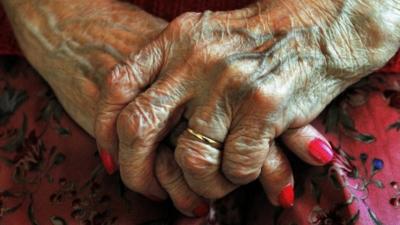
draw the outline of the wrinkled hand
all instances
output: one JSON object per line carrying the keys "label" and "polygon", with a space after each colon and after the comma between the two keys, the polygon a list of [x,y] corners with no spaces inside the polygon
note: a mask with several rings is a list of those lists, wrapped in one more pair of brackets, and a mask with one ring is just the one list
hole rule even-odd
{"label": "wrinkled hand", "polygon": [[[202,216],[207,213],[208,205],[207,201],[193,191],[187,184],[170,148],[164,144],[160,144],[157,148],[157,154],[154,152],[149,152],[150,155],[143,162],[133,163],[133,165],[139,165],[140,170],[138,179],[131,183],[126,183],[134,190],[145,195],[154,200],[160,200],[166,196],[163,190],[167,191],[169,196],[180,211],[189,216]],[[136,83],[136,79],[128,78],[134,74],[127,70],[120,70],[122,67],[118,67],[109,75],[113,82],[108,82],[103,92],[102,99],[98,107],[99,112],[96,121],[96,135],[99,146],[109,146],[106,148],[101,148],[100,154],[107,152],[114,154],[118,152],[117,133],[116,135],[115,124],[120,111],[130,103],[138,93]],[[316,129],[309,125],[300,128],[287,130],[282,136],[283,143],[299,156],[311,164],[318,165],[328,163],[332,156],[331,150],[325,139]],[[278,147],[274,144],[270,152],[269,159],[276,162],[264,168],[269,173],[260,179],[268,186],[274,188],[275,185],[274,180],[287,181],[287,183],[293,183],[293,179],[287,159]],[[175,126],[167,138],[169,143],[176,146],[177,138],[184,130],[187,126],[186,121],[180,121],[179,125]],[[202,185],[198,188],[205,190],[199,192],[217,191],[219,198],[230,192],[237,185],[230,185],[224,189],[218,190],[211,186]],[[327,155],[323,158],[314,157],[309,155],[310,150],[321,148],[327,151]],[[291,191],[287,199],[283,198],[280,204],[288,208],[293,203],[293,199],[290,199]],[[175,115],[171,124],[175,124],[180,115]],[[124,132],[131,132],[131,130],[119,130],[120,134]],[[116,168],[109,168],[109,173],[113,173]],[[272,190],[269,194],[275,198],[274,193]],[[115,162],[110,162],[106,167]],[[153,170],[154,165],[156,170]],[[155,159],[155,166],[153,162]]]}
{"label": "wrinkled hand", "polygon": [[[174,158],[181,169],[189,190],[209,199],[221,197],[239,185],[250,182],[259,176],[271,201],[276,204],[280,193],[292,182],[292,173],[286,158],[272,141],[287,129],[302,127],[315,118],[330,101],[347,87],[383,64],[393,55],[399,46],[399,22],[398,1],[387,1],[380,3],[365,0],[331,1],[285,1],[261,2],[246,9],[229,12],[187,13],[174,20],[167,28],[162,35],[121,66],[117,67],[104,85],[105,94],[100,102],[96,130],[96,136],[101,146],[112,149],[116,139],[112,127],[118,114],[117,128],[119,143],[119,160],[122,179],[131,188],[142,193],[161,193],[162,191],[153,175],[153,162],[158,144],[178,121],[182,112],[189,122],[188,127],[225,145],[219,150],[196,139],[186,131],[179,137]],[[309,140],[299,152],[300,157],[313,164],[320,164],[326,160],[326,151],[310,151],[313,142]],[[184,182],[179,172],[174,181]],[[131,101],[120,113],[121,106]],[[120,91],[114,91],[117,86]]]}
{"label": "wrinkled hand", "polygon": [[[105,73],[118,61],[130,52],[134,52],[159,33],[166,23],[134,7],[114,1],[103,0],[91,1],[86,4],[80,1],[69,1],[68,6],[50,1],[29,2],[12,0],[13,1],[3,1],[12,20],[15,33],[19,38],[19,43],[25,54],[33,65],[49,83],[64,107],[77,123],[93,136],[94,111],[100,89],[98,82],[102,80]],[[157,171],[156,175],[162,187],[166,189],[179,209],[191,216],[192,209],[197,216],[205,212],[201,198],[192,192],[182,178],[180,170],[173,157],[173,152],[168,150],[165,146],[161,146],[157,158]],[[303,144],[314,135],[313,130],[310,126],[309,129],[294,130],[288,133],[286,143],[300,149],[304,148]],[[126,85],[118,89],[112,89],[110,93],[124,92],[128,94],[135,90],[135,86]],[[82,12],[90,12],[91,17],[81,17]],[[37,28],[36,33],[26,32],[33,27]],[[62,42],[63,48],[52,48]],[[47,26],[49,17],[52,21],[52,26]],[[138,24],[137,20],[147,22],[144,24]],[[37,39],[35,35],[40,35],[42,39]],[[36,42],[45,39],[49,42]],[[73,39],[75,45],[69,45]],[[107,118],[107,114],[103,114],[103,118]],[[85,32],[81,33],[84,26]],[[42,13],[45,8],[46,13]]]}

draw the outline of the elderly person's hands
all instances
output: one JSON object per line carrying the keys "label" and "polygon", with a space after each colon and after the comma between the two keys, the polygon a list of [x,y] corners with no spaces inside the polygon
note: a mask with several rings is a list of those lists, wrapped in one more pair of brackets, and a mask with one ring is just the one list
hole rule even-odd
{"label": "elderly person's hands", "polygon": [[[266,126],[298,127],[293,125],[294,115],[288,119],[280,117],[280,111],[275,109],[268,99],[259,98],[262,104],[270,107],[259,110],[253,106],[254,115],[244,112],[243,107],[256,103],[271,74],[280,74],[283,70],[278,68],[293,64],[292,72],[300,63],[290,56],[301,55],[298,48],[306,46],[297,45],[289,57],[275,60],[286,51],[285,45],[303,43],[297,38],[305,36],[304,40],[320,37],[316,35],[308,36],[306,31],[293,32],[292,25],[307,29],[305,25],[313,25],[312,17],[308,22],[297,6],[286,8],[290,13],[281,12],[283,1],[268,8],[262,3],[243,10],[225,13],[205,13],[203,18],[189,14],[178,19],[154,42],[128,61],[128,66],[119,66],[101,88],[98,84],[104,79],[102,75],[129,52],[134,51],[151,39],[165,26],[164,22],[137,9],[110,0],[86,2],[70,1],[68,7],[46,0],[36,1],[2,0],[11,20],[20,45],[28,59],[49,83],[70,115],[91,134],[92,132],[95,105],[100,89],[104,94],[100,102],[96,128],[100,145],[115,141],[114,129],[102,131],[102,127],[113,125],[122,105],[126,104],[158,78],[155,85],[125,108],[119,119],[119,135],[121,139],[122,168],[124,181],[132,188],[146,194],[153,192],[165,196],[161,187],[157,188],[158,182],[153,174],[154,151],[158,143],[178,120],[182,110],[186,109],[185,115],[189,120],[189,127],[195,132],[225,143],[224,152],[220,152],[186,132],[179,138],[177,152],[179,167],[170,151],[162,145],[157,156],[156,176],[162,186],[171,196],[175,204],[186,214],[201,214],[204,210],[201,199],[193,190],[203,196],[210,197],[222,196],[240,184],[254,179],[261,170],[261,180],[274,204],[279,199],[282,204],[290,205],[293,196],[291,186],[282,186],[292,183],[290,165],[271,140],[285,129],[272,132]],[[283,135],[284,143],[308,162],[319,165],[331,158],[326,142],[315,130],[307,126],[301,129],[291,130]],[[380,49],[383,44],[391,43],[391,32],[384,33],[372,50]],[[393,24],[393,30],[398,29],[394,12],[392,17],[388,17],[384,22]],[[224,174],[219,174],[220,155],[224,156]],[[344,71],[354,75],[365,70],[357,70],[358,65]],[[345,13],[351,12],[353,5],[345,3]],[[288,84],[296,90],[303,89],[289,80]],[[118,91],[108,90],[119,85],[125,86]],[[278,18],[289,19],[296,14],[298,19],[278,21]],[[252,134],[253,131],[266,131],[266,134]],[[246,125],[252,120],[256,121],[254,127]],[[323,19],[348,18],[331,16]],[[383,54],[381,58],[382,61],[391,54]],[[209,118],[209,124],[198,123]],[[326,51],[332,55],[332,49],[321,48]],[[128,116],[131,112],[135,113],[131,121]],[[190,22],[198,24],[189,29]],[[171,90],[172,96],[162,92]],[[139,129],[129,122],[144,127]],[[338,68],[332,65],[320,68]],[[211,96],[207,96],[207,90],[212,90]],[[325,7],[306,8],[320,10]],[[291,108],[283,103],[281,108]],[[248,65],[243,66],[243,61],[249,61]],[[343,26],[347,23],[331,23]],[[335,34],[327,32],[320,35],[329,35]],[[175,78],[179,85],[169,86],[175,83]],[[83,12],[89,16],[80,17]],[[251,158],[257,158],[253,165]],[[230,169],[236,163],[241,165]],[[300,19],[304,20],[301,24],[297,23]],[[131,155],[132,146],[136,147]],[[199,109],[208,109],[204,113]],[[107,160],[106,154],[100,154]],[[245,130],[248,126],[250,135]],[[182,151],[187,146],[188,152]],[[228,138],[224,140],[229,130]],[[85,33],[79,32],[83,28]]]}
{"label": "elderly person's hands", "polygon": [[[83,129],[93,136],[96,103],[100,96],[100,89],[107,93],[108,88],[103,88],[98,84],[102,82],[107,71],[130,52],[134,52],[156,36],[167,25],[164,21],[152,16],[133,6],[110,0],[95,0],[88,2],[73,0],[68,1],[68,6],[49,0],[33,1],[13,0],[1,1],[7,12],[21,47],[25,55],[31,63],[49,83],[66,110]],[[189,215],[202,215],[207,212],[207,206],[202,199],[191,191],[182,179],[176,179],[181,173],[173,157],[172,152],[167,150],[165,146],[160,146],[160,153],[157,157],[157,176],[161,184],[160,190],[162,197],[167,196],[162,189],[167,189],[179,209]],[[314,138],[313,130],[310,126],[309,132],[293,131],[289,136],[287,143],[300,143],[300,148],[305,139]],[[128,83],[111,90],[117,93],[126,92],[127,96],[133,97],[130,93],[138,94],[141,90],[136,86],[130,86],[129,79],[125,79]],[[107,165],[111,157],[101,152],[100,156]],[[145,177],[144,181],[151,180],[152,177]],[[119,101],[117,97],[111,101]],[[82,17],[83,11],[87,16]],[[150,192],[141,192],[148,195]],[[296,137],[296,133],[301,135]]]}
{"label": "elderly person's hands", "polygon": [[[100,144],[110,148],[114,139],[111,131],[112,123],[99,123],[108,120],[112,122],[121,109],[120,105],[132,101],[118,116],[119,160],[122,178],[127,185],[134,190],[145,193],[153,183],[146,182],[152,175],[152,168],[156,147],[165,135],[177,121],[176,116],[182,113],[189,120],[188,127],[194,132],[220,142],[224,146],[213,146],[197,138],[187,130],[179,137],[175,153],[175,158],[190,189],[205,197],[214,198],[220,197],[239,185],[255,180],[261,174],[261,180],[272,202],[277,203],[279,194],[292,183],[291,171],[286,159],[272,141],[287,129],[302,127],[316,117],[329,102],[347,87],[383,64],[395,53],[399,46],[400,16],[398,0],[387,0],[379,3],[371,0],[314,1],[276,0],[256,4],[246,9],[228,12],[187,13],[173,21],[162,35],[123,65],[117,67],[105,86],[113,87],[130,82],[135,83],[134,92],[107,92],[101,103],[96,134]],[[311,163],[320,163],[330,156],[324,151],[303,151],[302,158]],[[145,90],[156,77],[155,83],[133,100],[139,90]],[[110,140],[100,140],[107,137],[103,132],[108,132]],[[176,176],[176,180],[182,180],[181,176]],[[116,102],[110,99],[122,100]]]}

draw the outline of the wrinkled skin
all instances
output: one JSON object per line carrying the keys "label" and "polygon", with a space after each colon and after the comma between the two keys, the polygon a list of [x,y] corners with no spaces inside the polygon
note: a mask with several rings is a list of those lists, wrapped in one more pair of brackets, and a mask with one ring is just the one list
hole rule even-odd
{"label": "wrinkled skin", "polygon": [[[238,186],[254,180],[259,177],[271,201],[276,204],[279,191],[292,180],[290,165],[273,140],[286,130],[304,126],[316,117],[330,101],[347,87],[381,66],[393,56],[400,44],[400,2],[396,0],[376,1],[369,0],[315,1],[276,0],[260,2],[242,10],[223,12],[187,13],[172,21],[159,37],[114,70],[106,80],[96,123],[96,137],[99,143],[109,148],[116,146],[114,137],[104,141],[103,137],[112,137],[111,130],[117,117],[120,171],[124,183],[133,190],[144,193],[150,190],[156,192],[158,183],[153,177],[153,168],[157,147],[166,134],[178,123],[177,116],[182,115],[188,120],[188,127],[223,144],[221,150],[200,141],[185,131],[178,138],[174,156],[182,173],[176,171],[170,183],[188,184],[184,188],[206,198],[220,198]],[[129,91],[133,85],[135,90],[146,90],[142,93]],[[155,166],[160,167],[164,164],[160,162]]]}
{"label": "wrinkled skin", "polygon": [[[244,163],[239,172],[232,171],[233,177],[219,174],[217,169],[221,162],[217,156],[225,153],[201,144],[184,133],[179,140],[178,150],[190,143],[194,145],[189,152],[177,151],[179,165],[174,160],[173,152],[163,146],[158,149],[159,153],[155,159],[154,151],[158,141],[172,128],[184,108],[186,119],[202,121],[193,116],[199,107],[209,109],[204,117],[209,116],[213,122],[204,128],[214,131],[208,132],[189,125],[195,130],[220,141],[227,129],[240,128],[242,122],[240,111],[254,89],[252,79],[258,79],[251,71],[262,70],[254,67],[276,46],[284,45],[284,40],[293,29],[289,24],[298,20],[293,18],[306,3],[285,13],[282,1],[272,2],[268,10],[263,3],[239,11],[218,13],[205,13],[205,17],[187,14],[174,21],[156,41],[126,62],[129,67],[119,66],[107,77],[103,77],[111,67],[130,52],[135,52],[160,33],[167,23],[132,7],[127,7],[111,0],[83,2],[74,0],[68,1],[68,6],[45,0],[36,1],[2,0],[22,49],[30,62],[50,84],[68,113],[86,130],[93,135],[95,108],[99,111],[96,126],[96,138],[100,144],[112,149],[117,147],[113,126],[117,117],[126,104],[133,101],[124,111],[119,119],[119,135],[121,139],[121,155],[126,154],[128,158],[121,159],[124,182],[133,189],[147,195],[149,190],[156,190],[159,183],[159,196],[165,196],[164,189],[168,192],[177,207],[185,214],[193,216],[192,209],[203,201],[193,190],[206,197],[219,197],[227,193],[241,183],[245,183],[255,178],[246,178],[258,165],[246,167],[251,158],[246,155],[238,155],[239,163]],[[253,137],[249,136],[244,133],[246,145],[259,147],[254,149],[255,154],[260,154],[261,148],[269,152],[262,168],[260,178],[271,200],[276,204],[276,197],[283,184],[292,182],[290,167],[285,157],[272,142],[262,147],[265,138],[255,141]],[[171,92],[162,97],[154,96],[160,100],[173,103],[175,99],[166,99],[173,93],[185,103],[178,108],[171,104],[168,108],[158,107],[156,117],[145,117],[140,123],[144,131],[130,135],[137,127],[129,125],[128,114],[135,102],[134,97],[151,85],[159,76],[153,93]],[[282,135],[283,141],[305,161],[318,165],[307,153],[307,144],[315,137],[324,138],[310,126],[298,129],[290,129]],[[145,143],[141,152],[149,157],[148,161],[130,161],[129,143]],[[375,42],[376,46],[393,45],[392,32],[388,30],[384,33],[388,40]],[[160,83],[165,81],[172,84],[174,79],[182,81],[178,86],[167,88],[158,88]],[[255,124],[261,121],[256,115],[264,118],[268,115],[257,111],[263,107],[253,107]],[[193,179],[186,168],[194,168],[194,174],[203,174],[208,168],[211,174]],[[187,24],[199,22],[207,26],[190,29]],[[376,58],[382,63],[391,52],[384,52]],[[355,75],[362,70],[352,68],[347,74],[353,75],[354,81],[358,79]],[[148,107],[158,102],[150,100],[142,112],[152,112]],[[189,186],[203,178],[207,179],[192,190]],[[166,122],[166,115],[172,115],[173,110],[176,120]],[[156,174],[152,175],[152,160],[156,160]],[[213,118],[213,110],[223,113],[221,117]],[[312,18],[323,19],[325,14],[318,14]],[[141,97],[136,100],[141,104],[148,97]],[[268,123],[264,122],[255,131],[261,130]],[[312,20],[298,26],[313,25]],[[221,102],[221,96],[227,100],[222,104],[211,104]],[[244,179],[234,180],[235,173]],[[149,186],[142,186],[150,180],[154,182]],[[160,120],[159,124],[151,124],[152,120]],[[83,11],[91,17],[81,17]],[[250,62],[243,69],[244,60]],[[235,86],[242,87],[236,91],[231,88]],[[266,136],[277,136],[281,131]],[[371,62],[370,69],[378,65]],[[179,166],[184,169],[185,180]],[[233,83],[223,84],[232,78]],[[219,186],[208,186],[213,182]],[[142,96],[151,93],[152,88]],[[222,93],[208,93],[217,90]],[[237,110],[228,113],[227,109]],[[271,100],[264,99],[262,104]],[[293,60],[293,66],[299,65]],[[183,70],[191,73],[182,74]],[[274,111],[272,106],[268,113]],[[271,70],[265,74],[273,74]],[[255,104],[253,100],[247,104]],[[81,29],[85,30],[84,37]]]}
{"label": "wrinkled skin", "polygon": [[[135,52],[157,36],[168,23],[154,17],[135,7],[111,0],[93,0],[89,2],[83,2],[79,0],[69,0],[67,6],[51,0],[30,1],[14,0],[4,0],[2,3],[7,13],[21,48],[27,58],[40,74],[50,85],[67,112],[80,126],[93,136],[95,112],[98,102],[100,98],[103,103],[106,98],[102,98],[100,92],[106,93],[113,86],[101,85],[107,77],[106,75],[116,63],[127,57],[129,53]],[[155,175],[162,188],[161,194],[165,197],[163,190],[167,191],[178,209],[187,215],[192,216],[194,208],[202,204],[204,200],[190,189],[184,180],[178,178],[182,175],[179,167],[176,163],[172,152],[165,146],[160,146],[156,161],[157,166]],[[307,154],[307,143],[316,137],[324,139],[311,125],[303,128],[292,130],[285,133],[283,140],[287,146],[314,165],[321,164],[309,158]],[[110,99],[110,103],[123,97],[135,98],[131,93],[138,94],[142,91],[135,82],[125,79],[120,81],[113,93],[123,93]],[[106,142],[108,137],[116,135],[116,130],[111,126],[109,130],[103,130],[105,134],[111,134],[104,139],[98,138],[99,144]],[[96,127],[101,127],[111,123],[100,120]],[[178,128],[170,135],[172,139],[181,132]],[[122,109],[122,105],[117,104],[112,107]],[[276,166],[276,171],[280,171],[282,167]],[[116,112],[108,115],[117,117]],[[89,16],[82,17],[82,12]],[[140,192],[146,195],[150,192]],[[112,148],[118,147],[117,143]],[[287,179],[293,179],[289,175]]]}
{"label": "wrinkled skin", "polygon": [[2,0],[0,2],[7,14],[20,48],[31,64],[50,85],[67,112],[79,125],[89,133],[93,135],[96,104],[99,99],[101,86],[105,76],[116,64],[122,62],[133,52],[137,51],[158,35],[166,27],[167,22],[152,16],[132,5],[111,0],[94,0],[88,1],[72,0],[67,2],[48,0],[27,1],[23,0]]}

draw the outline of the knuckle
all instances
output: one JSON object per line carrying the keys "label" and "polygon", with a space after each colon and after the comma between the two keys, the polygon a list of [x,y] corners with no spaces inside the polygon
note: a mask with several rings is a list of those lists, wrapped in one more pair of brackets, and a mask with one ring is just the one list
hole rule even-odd
{"label": "knuckle", "polygon": [[184,34],[187,38],[191,35],[187,35],[192,31],[190,30],[197,24],[201,17],[201,13],[191,12],[186,12],[171,21],[167,28],[167,33],[172,34]]}
{"label": "knuckle", "polygon": [[[223,87],[221,91],[228,95],[232,99],[238,99],[237,101],[245,99],[250,101],[253,104],[261,105],[265,109],[274,110],[286,105],[286,104],[290,99],[292,85],[282,85],[282,82],[276,79],[270,82],[265,82],[264,78],[260,79],[252,76],[252,71],[246,71],[242,67],[246,66],[249,67],[249,64],[242,66],[235,63],[226,63],[224,70],[218,81],[219,87]],[[272,74],[270,79],[274,79]]]}
{"label": "knuckle", "polygon": [[192,148],[180,148],[182,149],[177,149],[177,161],[180,165],[184,172],[189,174],[194,177],[198,178],[202,178],[207,176],[208,175],[210,170],[214,165],[215,164],[206,158],[203,154],[199,153],[199,151]]}
{"label": "knuckle", "polygon": [[254,180],[259,176],[260,172],[260,166],[257,166],[253,159],[253,157],[249,157],[244,155],[240,155],[239,157],[225,157],[223,168],[223,171],[226,177],[234,183],[239,184],[243,184],[248,183]]}
{"label": "knuckle", "polygon": [[233,182],[242,184],[247,183],[254,180],[259,176],[263,162],[266,156],[267,148],[268,144],[263,140],[261,141],[252,137],[248,137],[245,135],[241,135],[237,137],[230,136],[236,140],[232,141],[227,140],[224,152],[223,171],[226,176]]}
{"label": "knuckle", "polygon": [[243,76],[240,73],[226,72],[226,76],[222,76],[221,81],[222,86],[225,87],[228,92],[237,93],[234,95],[244,95],[248,92],[249,88],[249,84],[250,82],[248,78],[249,77]]}
{"label": "knuckle", "polygon": [[[207,137],[212,137],[212,139],[221,142],[223,142],[228,131],[227,125],[230,124],[230,115],[223,110],[216,108],[212,108],[215,106],[201,106],[201,109],[199,106],[197,112],[190,118],[189,122],[189,126],[195,130],[200,133],[207,133]],[[216,129],[217,126],[222,129]]]}
{"label": "knuckle", "polygon": [[179,188],[180,181],[181,177],[179,174],[174,171],[170,170],[166,169],[168,170],[159,171],[161,170],[156,171],[157,173],[157,177],[162,185],[165,187],[170,189]]}
{"label": "knuckle", "polygon": [[118,122],[117,127],[117,132],[120,145],[131,146],[131,147],[135,145],[135,152],[142,154],[145,154],[148,148],[153,148],[156,141],[155,138],[157,134],[153,134],[150,126],[145,126],[141,125],[144,123],[138,122],[142,119],[138,119],[133,115],[129,115],[125,117],[127,118]]}
{"label": "knuckle", "polygon": [[162,152],[157,156],[156,167],[156,175],[162,185],[166,187],[171,187],[176,186],[176,185],[181,177],[180,171],[172,155],[167,155]]}
{"label": "knuckle", "polygon": [[118,113],[119,112],[121,107],[118,105],[110,107],[109,105],[102,100],[98,102],[95,120],[95,124],[96,128],[101,130],[106,129],[115,125]]}
{"label": "knuckle", "polygon": [[288,167],[284,166],[284,164],[280,163],[276,163],[274,166],[263,169],[263,176],[267,176],[270,181],[273,182],[279,182],[286,177],[290,177],[291,171]]}
{"label": "knuckle", "polygon": [[270,110],[274,110],[278,109],[282,106],[286,105],[287,99],[287,93],[282,93],[282,88],[275,87],[269,87],[271,86],[266,87],[262,85],[253,85],[252,90],[250,96],[250,101],[254,102],[254,104],[259,105]]}
{"label": "knuckle", "polygon": [[221,74],[218,78],[217,82],[218,82],[217,86],[219,87],[219,92],[225,94],[223,95],[227,95],[228,98],[231,102],[231,104],[235,105],[239,104],[239,101],[243,100],[243,97],[247,95],[250,89],[249,87],[251,84],[251,79],[240,72],[233,66],[225,66],[225,68]]}
{"label": "knuckle", "polygon": [[208,164],[202,157],[196,156],[192,154],[183,154],[180,160],[184,171],[196,177],[202,177],[206,175],[207,173]]}
{"label": "knuckle", "polygon": [[291,167],[286,164],[288,163],[284,157],[284,154],[281,154],[277,152],[271,152],[268,156],[265,163],[264,162],[263,173],[264,176],[268,176],[270,180],[274,180],[278,181],[284,177],[288,177],[291,175],[292,171],[291,172]]}
{"label": "knuckle", "polygon": [[125,145],[130,146],[132,144],[131,142],[134,138],[138,136],[137,132],[140,128],[140,126],[136,119],[134,114],[130,113],[133,111],[127,110],[123,110],[118,117],[117,122],[117,132],[120,143],[127,144]]}
{"label": "knuckle", "polygon": [[125,78],[126,82],[132,86],[134,85],[138,88],[145,87],[150,81],[151,76],[148,74],[152,74],[156,68],[154,65],[149,64],[149,62],[158,62],[157,58],[161,57],[160,49],[156,48],[149,52],[149,50],[145,49],[136,54],[131,54],[123,70],[126,74]]}
{"label": "knuckle", "polygon": [[256,53],[236,53],[226,57],[222,60],[223,68],[227,71],[229,71],[237,73],[246,74],[246,76],[250,76],[259,70],[260,65],[260,61],[261,60],[257,59],[260,55]]}
{"label": "knuckle", "polygon": [[239,82],[239,85],[247,85],[251,86],[257,79],[265,73],[260,72],[262,68],[261,59],[262,55],[255,53],[236,53],[225,57],[219,61],[223,70],[224,74],[229,74],[229,76],[225,76],[230,80]]}
{"label": "knuckle", "polygon": [[112,71],[105,76],[105,83],[106,87],[108,87],[112,88],[118,86],[122,83],[124,77],[125,77],[128,70],[128,66],[123,64],[117,64],[112,70]]}
{"label": "knuckle", "polygon": [[250,80],[249,81],[249,76],[245,75],[246,74],[240,63],[236,62],[233,61],[235,60],[231,58],[233,57],[228,57],[222,61],[221,65],[222,63],[223,72],[224,76],[221,76],[222,80],[227,84],[228,84],[232,87],[239,87],[243,85],[249,84]]}
{"label": "knuckle", "polygon": [[236,184],[246,184],[251,182],[255,180],[259,177],[260,171],[261,170],[254,170],[252,171],[245,168],[240,167],[232,170],[228,170],[228,172],[225,168],[224,172],[228,179],[232,182]]}
{"label": "knuckle", "polygon": [[143,138],[150,138],[155,135],[151,132],[155,126],[161,126],[158,120],[158,116],[152,106],[148,97],[146,96],[139,97],[122,111],[119,115],[117,121],[117,127],[118,135],[122,135],[125,134],[130,136],[130,140],[132,137]]}
{"label": "knuckle", "polygon": [[141,83],[143,83],[143,79],[140,79],[140,75],[134,71],[133,71],[131,66],[127,64],[117,64],[111,72],[106,75],[103,82],[102,94],[106,101],[113,104],[123,104],[132,99],[135,93],[139,91]]}

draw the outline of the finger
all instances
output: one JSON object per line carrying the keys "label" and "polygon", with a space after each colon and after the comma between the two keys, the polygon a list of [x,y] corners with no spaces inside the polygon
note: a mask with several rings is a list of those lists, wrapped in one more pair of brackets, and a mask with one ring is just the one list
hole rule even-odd
{"label": "finger", "polygon": [[117,125],[117,131],[119,139],[119,155],[120,171],[121,177],[125,184],[131,189],[147,196],[151,195],[156,196],[162,199],[166,197],[165,193],[161,188],[156,179],[154,173],[154,169],[155,151],[158,145],[170,128],[174,126],[178,121],[182,112],[180,107],[186,102],[186,96],[184,90],[176,90],[180,87],[178,83],[171,83],[179,81],[165,81],[159,80],[143,93],[139,95],[123,109],[118,118]]}
{"label": "finger", "polygon": [[207,215],[209,210],[209,205],[206,200],[202,198],[193,192],[185,182],[183,175],[180,169],[175,160],[173,151],[165,146],[160,146],[157,154],[156,167],[156,175],[161,185],[166,191],[169,195],[175,206],[179,211],[188,216],[202,217]]}
{"label": "finger", "polygon": [[313,165],[324,165],[332,161],[334,153],[328,142],[314,127],[310,125],[305,126],[300,128],[294,129],[290,129],[284,132],[281,137],[284,144],[300,158],[305,161]]}
{"label": "finger", "polygon": [[292,169],[288,160],[281,149],[274,143],[270,146],[268,154],[264,162],[262,167],[261,172],[259,179],[266,193],[272,204],[281,206],[287,208],[293,206],[294,202],[294,192],[293,187],[294,185]]}
{"label": "finger", "polygon": [[188,126],[193,132],[186,130],[178,139],[177,146],[175,152],[175,158],[183,173],[186,181],[192,190],[201,196],[212,199],[221,198],[236,188],[237,186],[228,181],[223,175],[220,170],[220,165],[222,153],[218,146],[205,142],[192,133],[202,135],[222,143],[227,133],[230,121],[225,109],[217,101],[211,100],[206,106],[198,106],[190,117]]}
{"label": "finger", "polygon": [[159,42],[155,41],[137,54],[131,55],[127,61],[115,67],[112,72],[105,76],[102,87],[100,99],[98,103],[94,130],[97,143],[103,163],[108,173],[112,174],[117,168],[118,156],[117,152],[118,148],[118,141],[116,129],[116,124],[117,118],[121,110],[130,102],[135,98],[137,94],[144,90],[144,88],[151,84],[157,75],[162,63],[162,53]]}
{"label": "finger", "polygon": [[269,97],[264,96],[264,94],[258,90],[257,90],[245,99],[245,103],[238,111],[235,115],[228,137],[226,139],[223,154],[222,170],[224,174],[232,183],[241,185],[246,184],[257,179],[261,171],[262,166],[269,150],[269,146],[272,140],[273,140],[278,129],[271,121],[275,121],[278,116],[274,115],[275,108],[279,101]]}

